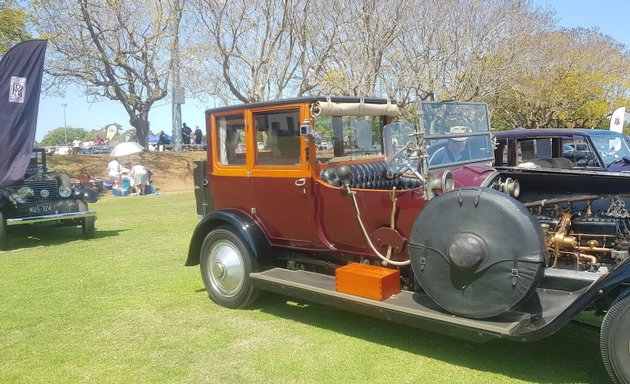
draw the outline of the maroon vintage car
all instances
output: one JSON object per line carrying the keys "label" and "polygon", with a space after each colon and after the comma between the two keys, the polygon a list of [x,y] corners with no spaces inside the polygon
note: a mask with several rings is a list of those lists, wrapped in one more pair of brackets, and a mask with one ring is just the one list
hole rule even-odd
{"label": "maroon vintage car", "polygon": [[491,135],[487,107],[482,103],[434,102],[420,103],[417,125],[398,120],[398,108],[388,100],[315,97],[224,107],[207,111],[208,158],[195,169],[197,208],[202,217],[192,236],[186,266],[200,265],[202,279],[212,301],[236,309],[251,304],[259,290],[268,290],[437,331],[528,341],[548,336],[587,309],[605,315],[601,332],[602,358],[613,382],[630,383],[630,327],[630,214],[624,205],[630,189],[629,178],[601,172],[560,173],[510,166],[492,167],[496,143]]}

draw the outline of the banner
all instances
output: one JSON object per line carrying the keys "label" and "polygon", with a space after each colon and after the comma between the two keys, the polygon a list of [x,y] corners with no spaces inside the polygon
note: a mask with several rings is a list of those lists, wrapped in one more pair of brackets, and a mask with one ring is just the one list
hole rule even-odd
{"label": "banner", "polygon": [[118,127],[116,125],[112,124],[108,126],[106,132],[106,136],[108,140],[112,140],[118,131]]}
{"label": "banner", "polygon": [[22,179],[30,160],[35,138],[40,94],[47,40],[31,40],[15,45],[6,53],[0,62],[0,187],[10,186]]}
{"label": "banner", "polygon": [[622,133],[624,124],[625,112],[625,107],[621,107],[617,109],[616,109],[613,114],[611,118],[610,125],[610,130],[615,132]]}

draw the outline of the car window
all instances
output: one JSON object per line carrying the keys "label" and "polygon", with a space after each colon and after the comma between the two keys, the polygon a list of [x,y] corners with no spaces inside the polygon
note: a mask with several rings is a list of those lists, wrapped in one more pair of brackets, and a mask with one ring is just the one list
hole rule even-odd
{"label": "car window", "polygon": [[245,120],[243,114],[232,114],[234,115],[220,116],[216,118],[216,124],[218,147],[219,148],[218,159],[219,163],[223,165],[245,165],[246,144],[245,135]]}
{"label": "car window", "polygon": [[301,148],[299,124],[299,110],[295,109],[288,111],[277,111],[258,113],[254,113],[254,125],[257,144],[256,149],[256,165],[286,165],[295,166],[300,165],[300,153]]}
{"label": "car window", "polygon": [[563,157],[572,161],[577,166],[595,165],[596,158],[593,153],[593,152],[585,137],[572,137],[563,139]]}
{"label": "car window", "polygon": [[315,118],[315,127],[314,134],[316,138],[317,146],[317,157],[319,162],[326,162],[336,158],[342,159],[368,157],[382,154],[382,147],[381,149],[382,138],[383,118],[379,117],[357,116],[319,116]]}

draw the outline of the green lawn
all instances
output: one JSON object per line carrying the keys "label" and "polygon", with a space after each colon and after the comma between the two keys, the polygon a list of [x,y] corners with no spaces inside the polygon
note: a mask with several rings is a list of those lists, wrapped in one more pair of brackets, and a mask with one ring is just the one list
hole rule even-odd
{"label": "green lawn", "polygon": [[270,294],[262,294],[250,310],[230,310],[214,305],[207,297],[197,269],[183,266],[191,233],[197,221],[192,192],[149,197],[105,198],[91,206],[98,211],[96,239],[82,241],[80,227],[42,227],[11,235],[12,251],[0,252],[0,383],[347,383],[606,383],[608,379],[600,359],[597,333],[574,325],[568,326],[552,337],[537,343],[519,344],[501,340],[478,344]]}

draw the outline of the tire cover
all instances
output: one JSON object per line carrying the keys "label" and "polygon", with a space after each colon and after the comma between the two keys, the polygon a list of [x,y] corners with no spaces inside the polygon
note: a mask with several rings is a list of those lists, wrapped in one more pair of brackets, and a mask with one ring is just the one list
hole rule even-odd
{"label": "tire cover", "polygon": [[416,219],[411,232],[409,246],[412,268],[423,289],[435,302],[448,311],[455,314],[475,318],[485,318],[498,315],[509,310],[532,293],[543,278],[547,255],[543,232],[538,222],[522,204],[505,194],[489,188],[464,188],[445,193],[430,200]]}

